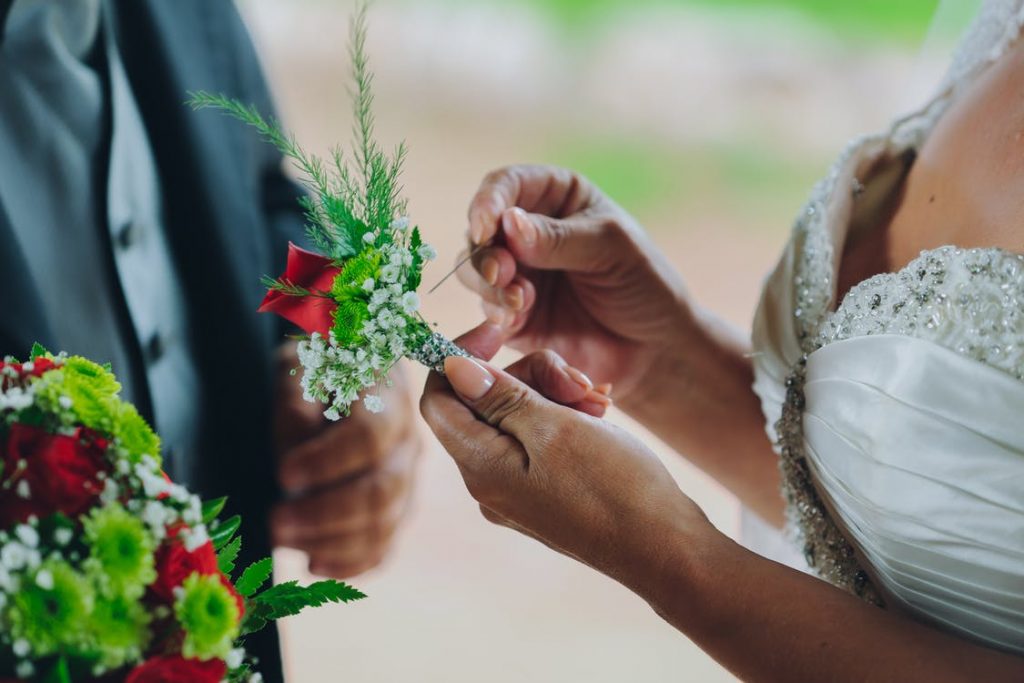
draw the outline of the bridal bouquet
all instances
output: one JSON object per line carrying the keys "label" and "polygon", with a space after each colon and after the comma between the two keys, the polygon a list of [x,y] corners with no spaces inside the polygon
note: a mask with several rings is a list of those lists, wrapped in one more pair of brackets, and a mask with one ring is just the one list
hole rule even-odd
{"label": "bridal bouquet", "polygon": [[334,421],[347,414],[359,398],[372,413],[382,410],[382,400],[375,391],[387,382],[388,371],[405,356],[441,372],[446,356],[468,354],[429,327],[420,314],[418,290],[424,265],[437,256],[434,248],[423,242],[419,229],[410,225],[399,182],[405,150],[402,144],[389,156],[373,138],[371,77],[365,53],[366,8],[363,4],[353,23],[351,46],[354,81],[355,141],[351,158],[336,146],[329,161],[307,153],[275,120],[266,120],[255,107],[222,95],[203,92],[192,93],[189,102],[196,109],[212,106],[252,126],[295,165],[309,194],[298,199],[308,220],[307,233],[316,253],[290,245],[285,274],[266,281],[269,291],[259,310],[273,312],[296,324],[306,332],[297,349],[304,373],[301,381],[305,399],[326,404],[325,415]]}
{"label": "bridal bouquet", "polygon": [[260,680],[243,647],[244,637],[278,618],[298,613],[303,607],[362,598],[363,594],[341,582],[321,581],[304,588],[291,581],[260,590],[273,571],[270,557],[253,564],[232,578],[241,544],[239,516],[220,520],[225,498],[203,502],[161,471],[159,438],[131,404],[119,399],[120,386],[110,370],[81,357],[50,354],[37,345],[26,363],[7,357],[0,364],[0,676],[52,683],[99,679],[146,683],[171,680],[210,683]]}

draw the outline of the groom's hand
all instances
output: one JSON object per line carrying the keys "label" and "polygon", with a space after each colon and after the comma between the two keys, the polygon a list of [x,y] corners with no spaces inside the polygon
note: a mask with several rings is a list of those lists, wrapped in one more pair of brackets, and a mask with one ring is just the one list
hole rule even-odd
{"label": "groom's hand", "polygon": [[415,426],[414,413],[404,374],[398,368],[391,374],[395,386],[382,392],[385,404],[384,412],[372,415],[356,403],[351,416],[334,423],[322,417],[323,406],[303,401],[298,378],[288,375],[291,368],[299,366],[293,343],[281,348],[275,419],[276,446],[279,458],[278,477],[287,499],[273,511],[271,526],[274,543],[307,552],[311,573],[339,578],[351,577],[377,566],[387,554],[396,530],[408,506],[421,440]]}

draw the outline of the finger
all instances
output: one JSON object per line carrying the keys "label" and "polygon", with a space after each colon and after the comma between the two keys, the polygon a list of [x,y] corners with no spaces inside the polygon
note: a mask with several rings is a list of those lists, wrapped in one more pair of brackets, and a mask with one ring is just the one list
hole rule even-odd
{"label": "finger", "polygon": [[275,543],[291,547],[298,543],[326,536],[364,531],[376,524],[387,522],[401,515],[401,502],[408,491],[409,479],[398,471],[382,470],[342,484],[281,503],[272,511],[271,528]]}
{"label": "finger", "polygon": [[482,487],[484,482],[498,480],[510,485],[525,473],[528,463],[528,457],[520,442],[479,419],[469,407],[456,395],[447,379],[439,373],[429,373],[420,403],[420,410],[426,422],[445,449],[451,456],[462,473],[471,494],[479,500],[488,494]]}
{"label": "finger", "polygon": [[486,285],[499,290],[508,286],[516,274],[516,263],[514,257],[507,249],[500,247],[489,247],[477,250],[471,258],[471,264]]}
{"label": "finger", "polygon": [[497,428],[499,432],[509,434],[528,447],[539,437],[543,438],[549,431],[557,430],[563,416],[563,407],[551,402],[526,384],[507,373],[470,358],[450,357],[445,362],[445,372],[451,386],[462,401],[487,423]]}
{"label": "finger", "polygon": [[384,413],[377,415],[360,412],[346,420],[333,423],[320,434],[299,444],[284,455],[278,468],[279,482],[286,493],[294,494],[331,484],[374,468],[403,439],[414,439],[415,435],[406,422]]}
{"label": "finger", "polygon": [[567,216],[582,210],[592,201],[595,194],[593,186],[582,178],[569,170],[555,167],[536,165],[518,165],[506,167],[490,173],[486,176],[470,204],[469,213],[469,233],[472,244],[485,244],[497,234],[501,214],[509,208],[519,206],[528,211],[559,217]]}
{"label": "finger", "polygon": [[509,249],[521,265],[544,270],[561,270],[590,273],[603,271],[613,263],[622,261],[625,251],[633,246],[624,227],[618,221],[581,216],[559,219],[536,213],[528,213],[519,207],[506,210],[502,216],[502,229]]}
{"label": "finger", "polygon": [[526,384],[550,400],[566,405],[579,403],[585,400],[589,392],[593,390],[593,383],[587,375],[578,369],[569,365],[559,354],[550,350],[545,350],[526,355],[505,369],[508,374]]}
{"label": "finger", "polygon": [[397,528],[397,523],[387,528],[356,533],[340,534],[312,539],[296,544],[295,548],[307,553],[310,564],[343,565],[356,565],[370,561],[379,561],[384,555]]}
{"label": "finger", "polygon": [[476,357],[490,360],[494,356],[505,342],[506,335],[502,328],[490,321],[486,321],[455,339],[454,343]]}
{"label": "finger", "polygon": [[309,568],[311,574],[331,578],[338,580],[346,580],[354,578],[375,568],[383,562],[384,556],[380,558],[370,558],[364,561],[350,564],[340,564],[328,562],[316,561],[310,561]]}

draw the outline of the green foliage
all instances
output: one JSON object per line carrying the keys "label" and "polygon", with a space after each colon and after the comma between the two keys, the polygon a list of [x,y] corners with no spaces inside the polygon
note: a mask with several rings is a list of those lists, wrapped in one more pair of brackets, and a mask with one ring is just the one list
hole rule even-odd
{"label": "green foliage", "polygon": [[[638,8],[695,7],[725,12],[749,9],[789,12],[845,36],[876,39],[901,40],[919,39],[923,35],[937,4],[937,0],[861,0],[854,2],[819,0],[528,0],[537,8],[555,18],[566,28],[575,31],[587,30],[595,21],[610,19],[625,11],[634,11]],[[495,0],[506,3],[523,0]]]}
{"label": "green foliage", "polygon": [[268,557],[253,563],[248,567],[244,571],[236,583],[236,589],[243,597],[248,597],[254,594],[270,577],[273,571],[273,562],[272,558]]}
{"label": "green foliage", "polygon": [[73,683],[73,680],[67,658],[62,655],[55,660],[52,666],[44,675],[41,679],[42,683]]}
{"label": "green foliage", "polygon": [[241,519],[239,515],[235,515],[225,520],[212,525],[210,532],[210,538],[215,550],[219,550],[227,544],[238,530],[241,523]]}
{"label": "green foliage", "polygon": [[242,540],[242,536],[237,536],[221,548],[217,553],[218,568],[224,574],[230,576],[234,570],[236,561],[241,548]]}
{"label": "green foliage", "polygon": [[346,583],[333,580],[322,580],[305,587],[301,586],[294,580],[272,586],[250,599],[242,630],[243,635],[258,631],[270,621],[297,614],[307,607],[317,607],[327,603],[346,603],[366,598],[365,594]]}
{"label": "green foliage", "polygon": [[226,96],[202,91],[190,92],[187,103],[195,109],[214,108],[254,128],[264,140],[275,146],[300,172],[302,181],[310,194],[299,199],[308,220],[307,233],[316,250],[339,262],[357,255],[364,245],[363,236],[371,230],[378,230],[377,246],[394,239],[390,229],[391,221],[406,210],[399,181],[406,150],[402,143],[391,155],[385,153],[374,137],[372,78],[366,53],[367,17],[365,4],[361,4],[352,23],[351,54],[353,72],[354,150],[351,162],[339,147],[334,149],[329,163],[303,150],[292,133],[284,130],[279,121],[265,118],[256,107]]}
{"label": "green foliage", "polygon": [[412,263],[407,276],[406,290],[415,292],[418,288],[422,277],[423,259],[420,253],[420,249],[423,244],[421,234],[418,227],[414,227],[411,234],[409,246],[412,254]]}
{"label": "green foliage", "polygon": [[223,510],[227,502],[227,497],[221,497],[203,502],[202,507],[202,520],[204,524],[211,525]]}
{"label": "green foliage", "polygon": [[38,342],[34,342],[30,352],[30,360],[33,361],[41,357],[51,356],[50,352]]}

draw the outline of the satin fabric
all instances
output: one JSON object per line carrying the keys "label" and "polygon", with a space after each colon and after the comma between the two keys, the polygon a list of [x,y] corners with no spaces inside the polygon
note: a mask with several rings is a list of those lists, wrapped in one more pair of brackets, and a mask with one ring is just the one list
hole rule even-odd
{"label": "satin fabric", "polygon": [[886,598],[945,628],[1011,651],[1024,652],[1024,435],[1019,421],[1024,412],[1024,383],[1003,372],[929,341],[897,334],[853,338],[826,346],[809,355],[805,386],[804,436],[809,465],[851,540],[865,558]]}

